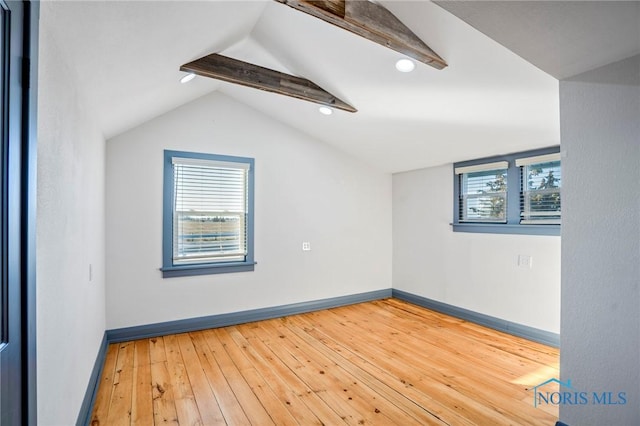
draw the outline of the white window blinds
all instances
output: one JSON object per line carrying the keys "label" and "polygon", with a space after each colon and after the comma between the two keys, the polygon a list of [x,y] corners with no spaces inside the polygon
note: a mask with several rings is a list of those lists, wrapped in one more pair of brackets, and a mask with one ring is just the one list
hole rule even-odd
{"label": "white window blinds", "polygon": [[191,264],[217,262],[244,261],[247,254],[248,177],[249,164],[241,163],[173,157],[172,161],[174,178],[173,233],[173,264]]}
{"label": "white window blinds", "polygon": [[507,219],[507,173],[508,165],[506,161],[488,163],[456,168],[455,172],[459,178],[459,222],[491,222],[506,223]]}
{"label": "white window blinds", "polygon": [[561,183],[562,179],[560,153],[517,159],[516,166],[521,167],[521,190],[520,194],[521,224],[561,224]]}

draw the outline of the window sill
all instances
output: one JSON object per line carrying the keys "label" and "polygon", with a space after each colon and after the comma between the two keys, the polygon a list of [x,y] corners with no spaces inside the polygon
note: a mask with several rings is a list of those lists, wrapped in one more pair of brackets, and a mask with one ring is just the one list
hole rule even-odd
{"label": "window sill", "polygon": [[189,265],[177,266],[172,266],[160,268],[164,278],[204,275],[253,271],[256,262],[228,262],[230,263],[208,264]]}
{"label": "window sill", "polygon": [[503,234],[535,235],[552,236],[560,236],[561,225],[541,225],[507,224],[483,223],[454,223],[449,225],[451,225],[454,232],[484,233]]}

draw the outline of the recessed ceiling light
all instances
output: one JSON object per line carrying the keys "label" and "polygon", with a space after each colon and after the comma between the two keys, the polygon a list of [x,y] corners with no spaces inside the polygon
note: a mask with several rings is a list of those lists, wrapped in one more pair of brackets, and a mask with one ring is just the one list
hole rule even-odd
{"label": "recessed ceiling light", "polygon": [[319,112],[322,114],[327,115],[331,115],[333,111],[331,108],[325,106],[321,106],[319,109]]}
{"label": "recessed ceiling light", "polygon": [[196,74],[192,73],[189,73],[185,75],[180,79],[181,84],[182,83],[186,83],[192,80],[196,77]]}
{"label": "recessed ceiling light", "polygon": [[396,69],[401,72],[405,72],[405,73],[413,71],[415,68],[415,64],[412,60],[405,58],[402,59],[398,60],[395,65]]}

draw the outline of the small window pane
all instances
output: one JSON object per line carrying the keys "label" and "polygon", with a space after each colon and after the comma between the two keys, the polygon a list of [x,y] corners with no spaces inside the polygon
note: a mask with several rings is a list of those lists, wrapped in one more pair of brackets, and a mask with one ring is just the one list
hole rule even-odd
{"label": "small window pane", "polygon": [[521,216],[521,224],[560,224],[561,220],[561,161],[546,162],[522,166]]}
{"label": "small window pane", "polygon": [[460,174],[461,185],[460,221],[467,222],[506,222],[507,214],[507,169],[500,169],[485,171]]}

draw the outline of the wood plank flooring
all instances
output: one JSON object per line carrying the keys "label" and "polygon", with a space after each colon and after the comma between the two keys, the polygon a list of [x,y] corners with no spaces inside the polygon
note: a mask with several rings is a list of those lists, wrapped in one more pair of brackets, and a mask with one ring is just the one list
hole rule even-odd
{"label": "wood plank flooring", "polygon": [[311,313],[229,327],[120,343],[109,346],[92,416],[92,425],[364,425],[554,425],[558,414],[551,407],[534,408],[531,388],[549,378],[558,376],[559,350],[430,311],[395,299],[386,299]]}

